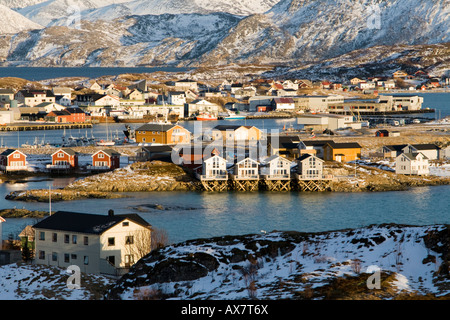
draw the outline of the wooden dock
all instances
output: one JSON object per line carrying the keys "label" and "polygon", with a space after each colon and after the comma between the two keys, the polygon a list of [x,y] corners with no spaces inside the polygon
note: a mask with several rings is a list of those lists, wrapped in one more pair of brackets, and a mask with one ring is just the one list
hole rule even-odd
{"label": "wooden dock", "polygon": [[92,123],[54,123],[56,124],[50,123],[25,123],[23,124],[18,124],[0,125],[0,131],[23,131],[46,130],[56,130],[67,129],[92,128]]}
{"label": "wooden dock", "polygon": [[259,191],[261,190],[275,192],[300,191],[301,192],[323,192],[328,190],[333,180],[333,176],[314,177],[305,177],[295,174],[296,175],[279,177],[262,175],[254,179],[241,179],[237,176],[229,175],[229,177],[221,177],[221,179],[215,179],[212,177],[198,176],[202,186],[202,190],[212,192],[236,191],[240,192]]}

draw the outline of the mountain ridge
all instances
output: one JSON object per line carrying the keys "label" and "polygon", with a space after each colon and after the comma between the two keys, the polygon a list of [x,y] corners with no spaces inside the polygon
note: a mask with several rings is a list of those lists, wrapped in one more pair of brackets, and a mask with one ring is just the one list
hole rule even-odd
{"label": "mountain ridge", "polygon": [[[375,1],[363,0],[356,2],[348,0],[259,0],[261,4],[271,5],[269,10],[259,13],[247,15],[238,15],[225,12],[200,12],[128,15],[122,16],[120,10],[114,13],[114,9],[133,3],[137,7],[142,1],[107,0],[108,6],[98,6],[99,0],[84,3],[86,11],[82,11],[81,20],[68,23],[43,17],[49,21],[50,25],[37,31],[19,32],[13,35],[0,35],[0,60],[5,65],[37,66],[148,66],[211,67],[230,64],[279,65],[287,66],[294,71],[317,70],[334,64],[337,73],[341,72],[340,65],[344,64],[344,68],[358,68],[357,58],[353,64],[348,60],[362,50],[367,51],[366,58],[374,57],[373,62],[384,60],[369,52],[382,48],[383,54],[387,54],[385,48],[409,46],[412,53],[395,51],[398,57],[389,61],[399,60],[403,56],[411,61],[405,63],[420,68],[430,68],[437,73],[445,73],[448,60],[445,56],[435,57],[441,61],[441,67],[429,62],[420,63],[426,52],[423,46],[438,46],[443,43],[450,43],[450,35],[446,26],[450,25],[450,2],[441,0],[401,0]],[[191,0],[192,11],[200,10],[200,4],[205,5],[206,0]],[[180,4],[179,0],[166,0],[158,10],[168,9],[163,4]],[[102,20],[98,10],[104,10],[112,19]],[[182,11],[185,7],[173,6],[172,11]],[[254,7],[245,2],[241,9],[247,5],[249,10]],[[18,11],[32,12],[29,7]],[[47,3],[60,3],[61,0],[54,0]],[[210,5],[224,2],[215,0]],[[31,7],[46,6],[42,3]],[[392,69],[392,64],[385,69]]]}

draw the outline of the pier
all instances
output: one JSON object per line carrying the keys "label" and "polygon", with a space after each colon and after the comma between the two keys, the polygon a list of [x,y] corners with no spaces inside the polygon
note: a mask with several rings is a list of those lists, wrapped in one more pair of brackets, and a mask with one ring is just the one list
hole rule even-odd
{"label": "pier", "polygon": [[201,189],[205,191],[214,192],[234,191],[241,192],[263,191],[280,192],[294,191],[305,192],[323,192],[329,190],[333,177],[329,175],[321,177],[306,177],[296,174],[293,176],[272,176],[262,175],[253,179],[240,178],[233,175],[223,176],[218,179],[212,177],[198,176],[202,186]]}
{"label": "pier", "polygon": [[50,123],[25,123],[23,124],[0,125],[0,131],[23,131],[46,130],[50,130],[69,129],[88,128],[92,128],[92,123],[54,123],[56,124]]}

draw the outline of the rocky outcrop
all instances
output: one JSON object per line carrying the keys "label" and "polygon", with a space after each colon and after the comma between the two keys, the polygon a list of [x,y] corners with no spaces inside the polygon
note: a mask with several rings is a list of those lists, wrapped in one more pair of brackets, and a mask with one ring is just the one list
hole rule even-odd
{"label": "rocky outcrop", "polygon": [[[167,298],[212,300],[217,299],[364,299],[408,299],[422,297],[446,299],[450,298],[449,277],[449,225],[413,226],[390,224],[381,224],[361,228],[315,233],[287,232],[272,232],[256,235],[226,236],[207,239],[196,239],[154,250],[136,263],[106,294],[106,299],[163,299]],[[377,291],[369,288],[367,284],[374,271],[369,271],[376,266],[380,272],[379,277],[380,287]]]}
{"label": "rocky outcrop", "polygon": [[124,168],[105,173],[97,174],[75,182],[63,188],[68,191],[105,192],[135,192],[158,191],[177,191],[196,190],[199,186],[198,182],[193,179],[191,175],[175,164],[159,161],[153,161],[151,162],[138,162]]}

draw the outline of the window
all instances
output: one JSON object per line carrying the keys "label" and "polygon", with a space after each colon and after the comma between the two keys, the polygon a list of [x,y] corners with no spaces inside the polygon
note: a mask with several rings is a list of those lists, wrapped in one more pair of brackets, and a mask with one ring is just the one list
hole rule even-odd
{"label": "window", "polygon": [[45,258],[45,251],[41,251],[40,249],[39,254],[39,259],[44,260]]}
{"label": "window", "polygon": [[44,241],[45,239],[45,232],[42,232],[42,230],[39,234],[39,240],[40,240]]}
{"label": "window", "polygon": [[58,262],[58,253],[54,252],[52,252],[52,261],[56,262],[57,260]]}
{"label": "window", "polygon": [[99,153],[98,156],[98,158],[104,158],[104,154],[103,153]]}
{"label": "window", "polygon": [[88,245],[89,243],[88,239],[90,239],[86,236],[84,236],[84,240],[83,241],[84,245]]}
{"label": "window", "polygon": [[128,221],[124,221],[122,224],[123,227],[129,226],[129,222]]}
{"label": "window", "polygon": [[77,235],[72,235],[72,244],[77,244]]}
{"label": "window", "polygon": [[84,260],[84,265],[88,265],[89,263],[89,257],[88,256],[84,256],[83,262]]}
{"label": "window", "polygon": [[125,244],[130,245],[134,243],[134,237],[132,236],[126,236],[125,240]]}
{"label": "window", "polygon": [[64,153],[60,152],[59,154],[58,152],[58,158],[64,158]]}
{"label": "window", "polygon": [[70,237],[68,234],[65,234],[64,237],[64,243],[69,243]]}
{"label": "window", "polygon": [[115,244],[115,239],[114,237],[110,237],[109,239],[108,237],[108,246],[114,246]]}
{"label": "window", "polygon": [[70,255],[67,253],[65,253],[64,256],[64,261],[65,263],[69,263],[70,261]]}
{"label": "window", "polygon": [[57,242],[57,233],[53,233],[52,236],[52,242]]}
{"label": "window", "polygon": [[15,153],[13,156],[13,158],[17,158],[15,159],[20,158],[20,154],[19,153]]}
{"label": "window", "polygon": [[71,254],[71,258],[72,260],[76,260],[77,259],[77,255],[75,254]]}

